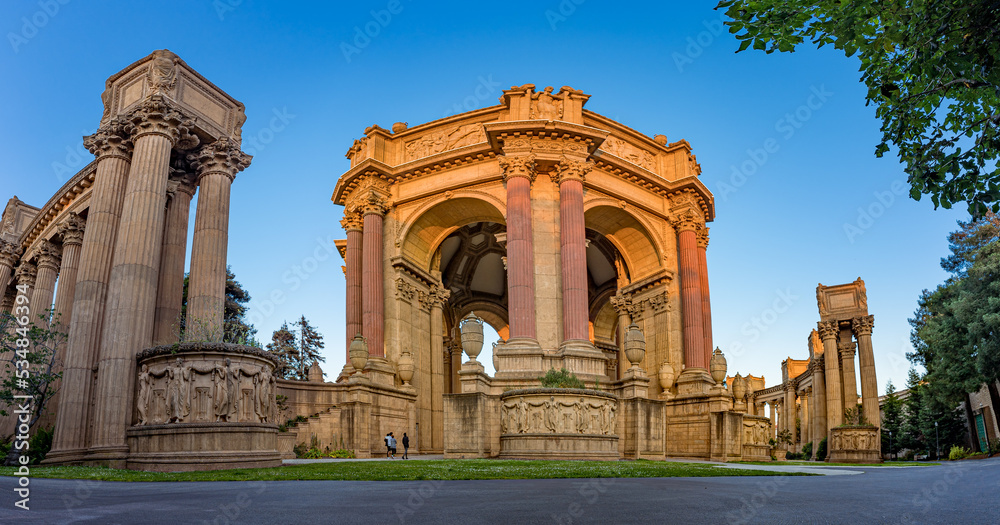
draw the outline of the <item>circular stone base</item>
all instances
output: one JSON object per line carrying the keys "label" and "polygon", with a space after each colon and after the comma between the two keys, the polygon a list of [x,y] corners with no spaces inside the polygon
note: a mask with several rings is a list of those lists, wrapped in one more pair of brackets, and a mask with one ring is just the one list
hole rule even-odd
{"label": "circular stone base", "polygon": [[135,426],[129,428],[126,433],[129,451],[127,469],[157,472],[164,472],[276,467],[281,465],[281,456],[277,449],[277,426],[273,424],[241,422],[209,422]]}
{"label": "circular stone base", "polygon": [[611,435],[578,434],[530,433],[504,434],[500,436],[501,452],[498,456],[502,459],[606,460],[619,460],[618,443],[618,437]]}

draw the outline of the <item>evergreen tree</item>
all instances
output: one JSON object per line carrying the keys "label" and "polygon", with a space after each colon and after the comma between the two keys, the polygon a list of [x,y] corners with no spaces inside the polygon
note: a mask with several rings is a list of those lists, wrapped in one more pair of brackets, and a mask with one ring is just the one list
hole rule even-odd
{"label": "evergreen tree", "polygon": [[[235,275],[230,266],[227,266],[223,320],[223,341],[257,347],[261,347],[260,342],[256,339],[257,329],[247,321],[246,314],[249,309],[247,305],[252,297],[236,279]],[[187,305],[189,285],[189,274],[186,274],[183,282],[182,305],[179,323],[180,329],[180,338],[183,339],[187,324]]]}
{"label": "evergreen tree", "polygon": [[900,447],[916,451],[926,451],[924,436],[921,431],[920,420],[922,387],[920,377],[916,370],[911,367],[908,372],[907,387],[909,393],[907,398],[903,401],[903,406],[900,437]]}
{"label": "evergreen tree", "polygon": [[282,327],[272,333],[272,341],[266,345],[266,349],[277,357],[278,363],[275,372],[276,377],[284,379],[296,379],[296,367],[299,360],[299,353],[296,344],[296,335],[290,330],[287,322],[283,322]]}
{"label": "evergreen tree", "polygon": [[322,335],[311,325],[303,314],[295,324],[298,334],[298,354],[299,358],[297,372],[301,380],[306,380],[308,377],[308,370],[312,363],[317,361],[321,362],[325,362],[325,358],[318,352],[325,347]]}
{"label": "evergreen tree", "polygon": [[903,416],[903,406],[902,402],[896,394],[895,387],[890,379],[886,387],[881,426],[882,430],[882,454],[896,454],[900,449],[901,432]]}

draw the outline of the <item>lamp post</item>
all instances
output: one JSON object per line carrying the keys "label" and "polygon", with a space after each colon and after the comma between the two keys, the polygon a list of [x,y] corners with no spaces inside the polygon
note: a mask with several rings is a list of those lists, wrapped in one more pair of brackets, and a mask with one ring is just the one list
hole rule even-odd
{"label": "lamp post", "polygon": [[938,423],[939,422],[935,421],[935,426],[936,448],[936,459],[940,461],[940,451],[939,440],[938,427]]}

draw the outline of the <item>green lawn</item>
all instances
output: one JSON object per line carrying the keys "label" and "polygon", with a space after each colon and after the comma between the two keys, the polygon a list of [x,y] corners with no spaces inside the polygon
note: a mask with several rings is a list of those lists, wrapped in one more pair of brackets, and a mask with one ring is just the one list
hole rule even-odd
{"label": "green lawn", "polygon": [[[95,467],[49,466],[33,466],[30,476],[40,478],[85,479],[115,481],[247,481],[270,480],[474,480],[509,479],[684,477],[802,475],[755,470],[726,469],[706,464],[679,463],[654,461],[620,461],[608,462],[586,461],[534,461],[472,459],[466,460],[376,461],[349,461],[334,463],[317,463],[261,469],[241,469],[199,472],[167,473],[154,473]],[[9,476],[14,475],[14,467],[0,467],[0,475]]]}

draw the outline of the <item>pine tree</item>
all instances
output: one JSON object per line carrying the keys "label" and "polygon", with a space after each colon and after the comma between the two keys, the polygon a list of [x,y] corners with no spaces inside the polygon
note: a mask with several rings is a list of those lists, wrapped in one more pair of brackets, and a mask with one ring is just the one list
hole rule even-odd
{"label": "pine tree", "polygon": [[[227,266],[223,320],[223,341],[257,347],[261,347],[260,342],[256,339],[257,329],[246,320],[246,314],[249,309],[247,305],[251,299],[251,296],[236,279],[231,267]],[[187,319],[187,306],[189,283],[189,274],[186,274],[183,282],[182,305],[179,323],[180,329],[180,339],[183,339],[183,335],[186,329]]]}
{"label": "pine tree", "polygon": [[278,364],[275,370],[275,376],[284,379],[295,379],[296,375],[295,371],[299,360],[299,353],[296,344],[296,338],[294,333],[290,330],[287,322],[283,322],[282,327],[273,332],[271,343],[267,344],[266,348],[278,358]]}
{"label": "pine tree", "polygon": [[922,389],[920,377],[915,368],[909,368],[907,383],[908,396],[903,402],[903,406],[900,436],[900,447],[912,450],[926,450],[924,437],[921,431],[920,419],[920,412]]}
{"label": "pine tree", "polygon": [[295,324],[298,334],[298,342],[299,358],[297,372],[301,380],[306,380],[308,377],[308,370],[313,362],[325,362],[325,358],[318,352],[325,347],[322,335],[311,325],[303,314]]}
{"label": "pine tree", "polygon": [[900,432],[902,425],[903,413],[902,415],[903,406],[902,402],[896,394],[896,389],[890,379],[886,387],[886,392],[883,407],[883,412],[881,425],[882,431],[882,454],[896,454],[900,449],[900,441],[903,437]]}

